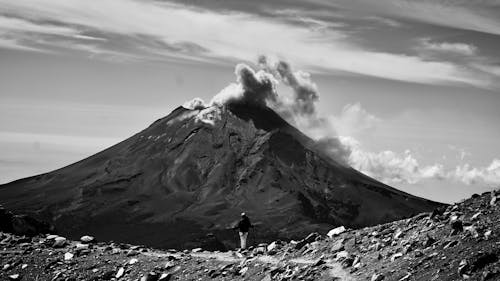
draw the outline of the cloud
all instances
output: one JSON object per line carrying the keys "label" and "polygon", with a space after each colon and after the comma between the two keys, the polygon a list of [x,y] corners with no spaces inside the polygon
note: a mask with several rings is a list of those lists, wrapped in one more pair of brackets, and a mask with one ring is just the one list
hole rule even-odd
{"label": "cloud", "polygon": [[339,115],[333,115],[329,117],[329,118],[336,130],[340,135],[349,136],[353,136],[360,132],[368,131],[374,129],[378,123],[382,121],[381,119],[368,112],[362,107],[360,103],[353,104],[349,104],[345,105]]}
{"label": "cloud", "polygon": [[430,24],[458,29],[468,30],[497,35],[500,35],[500,21],[498,15],[499,9],[497,0],[488,0],[471,2],[458,0],[381,0],[377,1],[367,0],[338,0],[333,3],[327,0],[319,0],[318,2],[326,5],[330,4],[332,8],[341,8],[370,15],[387,16],[392,18],[410,20]]}
{"label": "cloud", "polygon": [[348,163],[354,168],[367,175],[375,178],[387,184],[404,183],[414,184],[424,179],[441,179],[445,177],[443,166],[439,164],[425,166],[421,166],[417,160],[412,154],[410,150],[407,150],[403,153],[397,153],[389,150],[378,152],[369,152],[362,150],[359,142],[351,138],[341,137],[341,142],[350,149],[351,152],[348,158]]}
{"label": "cloud", "polygon": [[388,150],[379,152],[370,152],[363,150],[359,142],[351,137],[340,137],[339,139],[350,153],[347,158],[350,165],[361,172],[387,184],[399,184],[404,183],[411,184],[415,184],[424,180],[445,180],[459,182],[467,185],[476,184],[489,184],[496,185],[500,184],[500,159],[495,159],[486,167],[473,167],[469,164],[458,165],[454,168],[445,168],[443,164],[439,163],[435,163],[431,165],[421,165],[411,151],[407,150],[401,153]]}
{"label": "cloud", "polygon": [[428,38],[421,39],[421,48],[431,51],[443,52],[447,52],[456,54],[460,55],[469,56],[475,55],[477,52],[477,47],[471,44],[461,43],[439,42],[441,43],[433,42]]}
{"label": "cloud", "polygon": [[478,183],[489,184],[493,184],[497,185],[500,184],[500,159],[495,158],[487,167],[483,167],[475,168],[477,167],[472,167],[468,164],[461,165],[456,167],[454,171],[450,172],[448,176],[453,179],[460,181],[466,184],[474,184]]}
{"label": "cloud", "polygon": [[195,110],[201,110],[206,108],[210,105],[208,105],[200,98],[194,98],[193,100],[185,102],[183,105],[183,107],[188,109]]}
{"label": "cloud", "polygon": [[263,70],[256,72],[249,66],[245,64],[238,64],[235,68],[235,74],[237,78],[237,83],[232,83],[215,95],[211,102],[212,105],[222,105],[234,103],[250,104],[256,106],[266,106],[268,101],[274,101],[277,97],[276,87],[278,82],[273,75]]}
{"label": "cloud", "polygon": [[[58,35],[85,40],[77,34],[86,36],[90,33],[98,34],[107,41],[96,41],[94,46],[101,48],[120,48],[124,45],[129,49],[114,51],[130,52],[148,57],[153,56],[199,61],[252,61],[256,53],[273,54],[290,59],[300,66],[316,71],[338,71],[395,80],[429,84],[467,84],[479,87],[487,87],[491,82],[484,77],[450,62],[423,59],[417,56],[371,51],[360,46],[338,27],[333,26],[319,29],[305,25],[292,24],[280,21],[280,19],[239,12],[228,12],[222,13],[209,10],[162,2],[126,0],[104,0],[91,2],[80,0],[47,0],[42,3],[31,0],[20,0],[14,1],[0,0],[1,9],[16,19],[30,22],[57,24],[61,29]],[[30,26],[12,30],[11,35],[21,37],[34,27]],[[28,38],[34,40],[44,32],[32,31],[38,34],[31,34]],[[128,44],[113,44],[109,42],[117,38]],[[161,42],[168,46],[177,46],[178,48],[167,48],[151,42]],[[59,40],[53,40],[53,46],[58,47]],[[29,39],[22,43],[29,45]],[[102,11],[114,11],[109,14]],[[189,46],[201,46],[194,49]],[[143,38],[142,42],[136,38]]]}

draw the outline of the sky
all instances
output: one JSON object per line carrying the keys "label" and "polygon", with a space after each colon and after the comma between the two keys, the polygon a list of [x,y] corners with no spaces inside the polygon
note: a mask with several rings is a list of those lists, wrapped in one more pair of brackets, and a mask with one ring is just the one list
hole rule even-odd
{"label": "sky", "polygon": [[[396,188],[431,199],[448,203],[497,188],[500,184],[500,47],[500,2],[495,0],[471,1],[447,0],[283,0],[267,1],[219,0],[164,1],[108,0],[93,1],[75,0],[0,0],[0,183],[57,169],[91,155],[136,133],[191,99],[199,97],[207,101],[235,80],[235,64],[244,63],[257,70],[259,55],[266,55],[270,61],[286,61],[317,90],[318,98],[315,102],[318,116],[329,123],[328,134],[339,139],[349,150],[348,161],[351,166]],[[281,83],[278,88],[278,94],[287,95],[293,90]]]}

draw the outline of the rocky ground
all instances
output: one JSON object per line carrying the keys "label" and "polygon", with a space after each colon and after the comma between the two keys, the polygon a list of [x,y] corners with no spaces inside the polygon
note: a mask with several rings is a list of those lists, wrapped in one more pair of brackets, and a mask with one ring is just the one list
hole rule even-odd
{"label": "rocky ground", "polygon": [[500,280],[500,201],[500,192],[493,192],[474,196],[464,201],[430,213],[424,213],[411,218],[373,227],[351,230],[341,227],[331,230],[328,235],[313,233],[299,241],[277,241],[252,247],[249,251],[209,252],[199,248],[182,251],[153,249],[145,247],[114,243],[96,242],[93,237],[85,236],[79,241],[69,241],[57,235],[39,235],[31,237],[17,235],[4,232],[0,233],[0,280],[7,280],[373,280]]}

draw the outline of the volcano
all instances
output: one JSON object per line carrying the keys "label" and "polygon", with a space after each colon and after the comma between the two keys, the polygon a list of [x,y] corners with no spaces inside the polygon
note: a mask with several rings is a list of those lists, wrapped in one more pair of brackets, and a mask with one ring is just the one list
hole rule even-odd
{"label": "volcano", "polygon": [[233,246],[236,233],[228,228],[239,216],[240,212],[245,211],[257,226],[253,232],[254,239],[261,240],[298,238],[313,231],[326,232],[334,226],[342,225],[354,228],[384,223],[436,208],[442,204],[410,195],[379,182],[332,158],[321,150],[314,141],[289,124],[270,108],[245,104],[222,105],[193,110],[180,107],[137,134],[99,153],[73,164],[51,172],[19,180],[0,186],[0,201],[6,208],[16,212],[25,213],[53,224],[60,234],[73,238],[89,233],[99,239],[133,243],[166,248],[170,247],[181,248],[199,246],[214,247]]}

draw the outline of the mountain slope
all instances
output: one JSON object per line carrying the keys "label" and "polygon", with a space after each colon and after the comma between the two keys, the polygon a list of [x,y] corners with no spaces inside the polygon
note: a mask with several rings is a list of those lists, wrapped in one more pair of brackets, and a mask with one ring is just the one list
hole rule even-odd
{"label": "mountain slope", "polygon": [[243,210],[247,212],[252,220],[261,224],[254,232],[259,240],[298,237],[315,230],[324,231],[335,225],[358,227],[387,222],[434,209],[440,204],[409,195],[374,180],[330,158],[317,149],[313,141],[290,125],[269,108],[233,104],[229,106],[192,110],[179,107],[166,117],[158,120],[141,132],[122,142],[84,160],[55,171],[0,186],[0,202],[12,211],[28,213],[38,218],[52,222],[61,233],[70,237],[78,237],[84,233],[92,233],[100,239],[138,243],[161,247],[186,247],[200,244],[206,247],[221,248],[221,241],[230,246],[235,234],[227,229]]}

